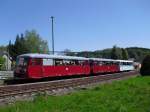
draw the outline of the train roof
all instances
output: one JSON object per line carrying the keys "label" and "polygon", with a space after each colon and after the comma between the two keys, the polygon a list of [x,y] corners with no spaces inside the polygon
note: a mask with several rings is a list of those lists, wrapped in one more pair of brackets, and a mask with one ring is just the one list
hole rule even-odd
{"label": "train roof", "polygon": [[115,61],[116,63],[116,60],[111,59],[99,58],[90,58],[90,60],[99,61]]}
{"label": "train roof", "polygon": [[134,62],[130,60],[116,60],[112,59],[98,58],[87,58],[83,57],[69,56],[55,55],[44,54],[32,53],[27,53],[29,54],[24,54],[17,56],[20,57],[24,57],[39,58],[45,58],[58,59],[62,59],[77,60],[87,60],[100,61],[104,61],[119,62]]}
{"label": "train roof", "polygon": [[24,54],[17,56],[20,57],[25,57],[38,58],[45,58],[58,59],[63,59],[76,60],[90,60],[88,58],[82,57],[68,56],[56,55],[42,54],[32,53],[28,53],[30,54]]}
{"label": "train roof", "polygon": [[131,60],[117,60],[115,61],[122,62],[134,62]]}
{"label": "train roof", "polygon": [[99,58],[90,58],[90,60],[99,61],[105,61],[118,62],[134,62],[131,60],[117,60],[111,59]]}

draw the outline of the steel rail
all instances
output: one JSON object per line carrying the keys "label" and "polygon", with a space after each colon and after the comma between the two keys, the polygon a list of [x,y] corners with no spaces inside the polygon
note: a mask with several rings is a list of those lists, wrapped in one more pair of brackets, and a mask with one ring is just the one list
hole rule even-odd
{"label": "steel rail", "polygon": [[13,97],[19,95],[30,94],[38,92],[52,91],[60,89],[69,88],[74,88],[79,86],[92,84],[97,83],[98,83],[106,81],[115,80],[126,77],[137,75],[139,73],[136,71],[129,71],[131,72],[126,72],[110,74],[100,75],[93,76],[87,77],[78,78],[68,79],[52,81],[44,82],[29,83],[25,84],[8,85],[0,86],[0,99],[3,99],[7,97]]}

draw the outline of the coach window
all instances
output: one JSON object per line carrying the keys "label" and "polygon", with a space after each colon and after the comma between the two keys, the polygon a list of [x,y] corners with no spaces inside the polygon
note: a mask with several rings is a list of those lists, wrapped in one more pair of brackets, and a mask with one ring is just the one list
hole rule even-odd
{"label": "coach window", "polygon": [[123,65],[122,62],[119,62],[119,65]]}
{"label": "coach window", "polygon": [[122,62],[119,62],[119,65],[123,65]]}
{"label": "coach window", "polygon": [[109,65],[113,65],[113,62],[112,61],[108,62],[111,64]]}
{"label": "coach window", "polygon": [[107,65],[110,65],[110,62],[107,61],[107,63],[106,61]]}
{"label": "coach window", "polygon": [[28,65],[28,61],[29,59],[25,57],[26,58],[17,58],[16,65],[19,66],[27,66]]}
{"label": "coach window", "polygon": [[32,66],[39,65],[41,65],[41,59],[35,58],[33,58],[31,62],[32,62]]}
{"label": "coach window", "polygon": [[105,61],[103,61],[103,65],[107,65],[107,62]]}
{"label": "coach window", "polygon": [[115,62],[112,61],[112,63],[111,61],[112,65],[115,65]]}
{"label": "coach window", "polygon": [[70,65],[70,60],[63,60],[63,65]]}
{"label": "coach window", "polygon": [[53,65],[53,59],[43,59],[43,65],[45,66],[49,66]]}
{"label": "coach window", "polygon": [[89,62],[90,61],[86,60],[81,62],[83,62],[83,65],[89,65]]}
{"label": "coach window", "polygon": [[102,66],[103,64],[103,62],[101,61],[99,61],[99,65]]}
{"label": "coach window", "polygon": [[129,65],[133,65],[133,62],[130,62]]}
{"label": "coach window", "polygon": [[55,59],[55,64],[56,66],[63,65],[63,60],[61,59]]}
{"label": "coach window", "polygon": [[110,65],[110,62],[107,61],[107,65]]}
{"label": "coach window", "polygon": [[76,65],[76,64],[75,60],[70,60],[70,64],[68,65]]}
{"label": "coach window", "polygon": [[106,62],[102,61],[103,65],[105,65],[105,63]]}
{"label": "coach window", "polygon": [[82,65],[80,66],[84,65],[84,61],[79,61],[79,65]]}
{"label": "coach window", "polygon": [[75,62],[75,65],[79,65],[79,61],[77,60],[73,61]]}
{"label": "coach window", "polygon": [[98,65],[100,63],[98,61],[94,61],[94,65]]}
{"label": "coach window", "polygon": [[23,66],[24,64],[24,58],[19,58],[17,61],[17,65],[19,65]]}
{"label": "coach window", "polygon": [[126,65],[129,65],[131,63],[127,62],[126,61]]}
{"label": "coach window", "polygon": [[127,65],[132,65],[129,61]]}
{"label": "coach window", "polygon": [[86,60],[81,60],[80,62],[79,60],[79,65],[84,66],[85,65],[89,65],[89,62]]}
{"label": "coach window", "polygon": [[119,62],[114,62],[115,65],[119,65]]}

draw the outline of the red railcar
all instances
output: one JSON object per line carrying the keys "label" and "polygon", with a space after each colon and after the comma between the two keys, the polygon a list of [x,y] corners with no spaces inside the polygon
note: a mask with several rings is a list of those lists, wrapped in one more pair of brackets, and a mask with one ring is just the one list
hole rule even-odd
{"label": "red railcar", "polygon": [[16,67],[15,72],[15,77],[24,78],[32,78],[36,79],[48,77],[66,76],[77,75],[90,75],[91,67],[90,69],[89,60],[90,59],[81,57],[65,56],[52,55],[42,54],[25,54],[17,57]]}
{"label": "red railcar", "polygon": [[110,59],[105,59],[95,58],[91,58],[93,64],[92,67],[92,71],[94,74],[101,73],[110,73],[119,72],[120,70],[119,66],[118,61]]}

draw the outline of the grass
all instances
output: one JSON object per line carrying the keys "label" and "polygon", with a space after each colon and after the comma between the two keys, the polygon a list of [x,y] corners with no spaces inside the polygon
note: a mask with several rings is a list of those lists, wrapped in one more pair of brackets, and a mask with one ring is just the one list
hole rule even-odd
{"label": "grass", "polygon": [[33,101],[16,102],[15,104],[7,106],[1,107],[0,108],[0,112],[150,112],[150,77],[144,77],[138,76],[140,77],[132,78],[127,80],[121,81],[115,81],[111,84],[104,84],[96,87],[92,89],[85,90],[81,90],[67,95],[57,96],[46,96],[48,95],[43,96],[39,96]]}

